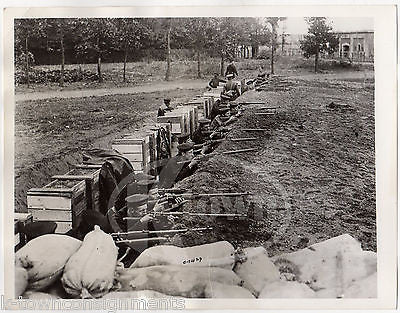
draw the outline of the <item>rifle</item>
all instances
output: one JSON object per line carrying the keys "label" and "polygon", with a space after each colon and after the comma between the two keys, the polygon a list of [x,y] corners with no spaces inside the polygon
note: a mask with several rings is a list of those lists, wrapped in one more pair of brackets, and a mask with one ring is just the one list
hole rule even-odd
{"label": "rifle", "polygon": [[[176,194],[176,196],[189,198],[190,199],[194,199],[204,197],[236,197],[248,195],[249,195],[253,194],[248,192],[238,193],[240,192],[232,193],[187,193],[186,190],[176,189],[158,189],[159,193],[171,193]],[[168,195],[173,197],[175,196],[173,195]]]}
{"label": "rifle", "polygon": [[155,231],[149,230],[144,230],[130,231],[124,232],[112,233],[109,235],[114,236],[126,235],[135,234],[159,234],[157,233],[167,234],[182,233],[190,231],[203,231],[212,230],[212,228],[210,227],[204,227],[200,228],[191,228],[193,229],[187,228],[179,229],[159,230],[153,230]]}
{"label": "rifle", "polygon": [[[189,216],[202,216],[217,217],[221,217],[230,218],[228,217],[237,218],[245,218],[246,216],[247,215],[239,214],[219,213],[196,213],[185,211],[181,211],[177,212],[153,212],[149,213],[150,215],[154,217],[161,216],[180,216],[184,215]],[[138,217],[124,217],[123,220],[136,220],[141,219]]]}

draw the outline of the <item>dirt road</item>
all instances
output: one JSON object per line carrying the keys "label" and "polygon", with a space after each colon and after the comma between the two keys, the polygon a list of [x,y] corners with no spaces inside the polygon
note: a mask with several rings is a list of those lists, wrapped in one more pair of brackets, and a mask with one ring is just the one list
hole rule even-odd
{"label": "dirt road", "polygon": [[116,88],[87,89],[75,90],[58,90],[35,92],[15,94],[15,101],[19,102],[31,100],[42,100],[56,98],[66,99],[67,98],[78,98],[95,96],[118,95],[132,94],[149,93],[160,91],[168,91],[178,89],[198,89],[205,88],[207,84],[207,80],[179,80],[181,81],[157,82],[149,84],[128,87]]}

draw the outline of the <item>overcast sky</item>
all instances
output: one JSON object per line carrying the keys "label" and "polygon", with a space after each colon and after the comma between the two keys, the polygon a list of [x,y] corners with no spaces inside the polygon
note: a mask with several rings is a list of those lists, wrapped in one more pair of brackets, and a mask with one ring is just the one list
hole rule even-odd
{"label": "overcast sky", "polygon": [[[373,30],[373,18],[357,17],[339,17],[337,18],[328,18],[328,20],[331,24],[334,31],[356,31]],[[280,23],[280,28],[279,32],[281,33],[284,28],[286,33],[295,34],[302,34],[307,33],[308,27],[303,17],[288,17],[286,21]]]}

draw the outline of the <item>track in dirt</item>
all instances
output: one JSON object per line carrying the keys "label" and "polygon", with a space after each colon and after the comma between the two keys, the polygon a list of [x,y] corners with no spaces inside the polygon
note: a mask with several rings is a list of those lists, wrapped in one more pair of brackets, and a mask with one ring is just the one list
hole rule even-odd
{"label": "track in dirt", "polygon": [[[237,192],[252,191],[253,195],[243,199],[245,205],[226,204],[220,199],[200,199],[186,205],[185,210],[199,212],[216,212],[243,213],[248,215],[248,220],[220,220],[213,218],[186,217],[175,222],[183,226],[198,227],[213,226],[213,231],[205,234],[192,233],[176,236],[175,242],[184,246],[224,239],[240,247],[262,245],[273,255],[303,248],[309,245],[341,234],[348,233],[358,239],[366,250],[376,250],[376,213],[375,202],[374,95],[373,90],[356,83],[346,83],[330,86],[325,83],[292,82],[292,90],[285,92],[249,92],[241,97],[240,101],[253,100],[266,102],[268,106],[280,106],[275,116],[255,115],[257,106],[248,107],[245,113],[234,126],[236,130],[229,137],[246,137],[249,133],[237,130],[241,128],[268,128],[267,133],[257,133],[258,140],[240,143],[227,141],[218,147],[217,152],[228,150],[257,147],[257,152],[232,155],[218,155],[204,160],[195,174],[179,183],[177,187],[200,193],[218,190]],[[331,109],[327,107],[330,102],[348,104],[349,108]]]}
{"label": "track in dirt", "polygon": [[26,191],[31,188],[42,187],[51,181],[51,176],[55,175],[64,174],[76,164],[82,162],[82,154],[85,149],[94,147],[101,148],[111,148],[111,143],[113,139],[122,137],[147,123],[154,123],[156,119],[156,112],[164,97],[170,97],[174,104],[183,103],[203,91],[199,89],[192,89],[188,90],[175,90],[133,95],[114,95],[99,97],[91,97],[72,99],[55,99],[20,102],[15,108],[15,211],[26,211]]}

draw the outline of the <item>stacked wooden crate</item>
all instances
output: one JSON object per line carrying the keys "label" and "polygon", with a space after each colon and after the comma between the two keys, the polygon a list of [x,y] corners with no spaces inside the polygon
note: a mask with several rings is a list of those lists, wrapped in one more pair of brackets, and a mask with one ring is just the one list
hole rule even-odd
{"label": "stacked wooden crate", "polygon": [[64,180],[77,180],[75,181],[85,180],[86,188],[86,208],[92,210],[99,211],[99,178],[101,169],[101,165],[79,164],[81,165],[76,165],[76,168],[68,172],[64,175],[57,175],[52,177],[53,179]]}
{"label": "stacked wooden crate", "polygon": [[183,133],[185,127],[185,123],[184,116],[171,112],[171,113],[164,115],[166,116],[157,117],[157,123],[167,123],[171,125],[171,133],[174,135],[178,135]]}
{"label": "stacked wooden crate", "polygon": [[186,105],[194,106],[197,108],[197,112],[195,113],[197,117],[197,119],[195,123],[197,125],[198,118],[199,119],[201,119],[205,117],[204,115],[204,111],[205,103],[209,101],[207,98],[200,96],[196,96],[195,98],[189,101]]}
{"label": "stacked wooden crate", "polygon": [[14,243],[15,251],[16,251],[24,245],[26,244],[27,240],[26,235],[22,232],[22,228],[29,223],[33,221],[33,218],[31,213],[14,213]]}
{"label": "stacked wooden crate", "polygon": [[31,213],[34,221],[53,221],[57,223],[56,233],[64,233],[68,231],[73,227],[78,226],[81,220],[81,215],[87,206],[86,193],[86,183],[84,179],[80,180],[74,179],[65,179],[61,180],[57,179],[48,184],[42,188],[33,188],[27,191],[27,200],[28,212]]}
{"label": "stacked wooden crate", "polygon": [[135,172],[148,172],[150,163],[155,160],[156,151],[156,142],[155,131],[151,131],[141,130],[142,131],[137,131],[132,134],[129,134],[124,137],[120,139],[115,139],[112,143],[112,148],[120,153],[127,158],[130,162]]}
{"label": "stacked wooden crate", "polygon": [[197,106],[191,105],[186,105],[182,106],[178,106],[174,111],[181,114],[185,115],[185,118],[188,122],[185,131],[185,133],[189,133],[191,136],[194,132],[198,121],[198,110]]}

